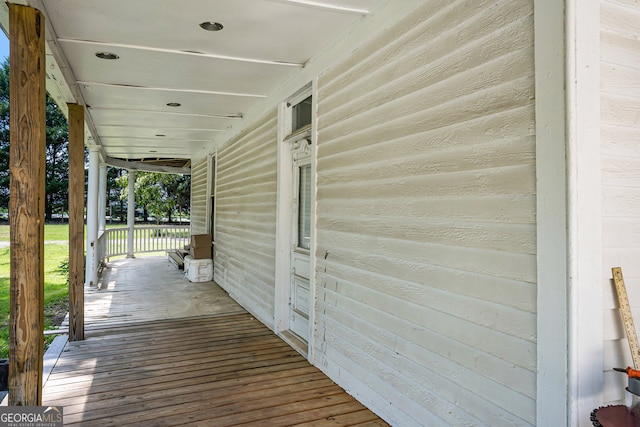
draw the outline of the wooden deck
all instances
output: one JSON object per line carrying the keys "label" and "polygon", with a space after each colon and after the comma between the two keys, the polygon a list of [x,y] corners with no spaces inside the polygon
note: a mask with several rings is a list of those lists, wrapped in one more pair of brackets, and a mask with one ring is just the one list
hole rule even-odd
{"label": "wooden deck", "polygon": [[[310,426],[387,425],[350,396],[265,327],[233,302],[215,283],[197,284],[187,282],[178,271],[163,270],[164,259],[124,260],[107,273],[109,288],[88,291],[86,305],[91,313],[85,342],[67,343],[44,387],[43,405],[64,407],[65,426],[168,426],[305,425]],[[192,302],[174,301],[176,305],[186,307],[186,312],[168,314],[174,294],[181,286],[190,288],[182,294]],[[148,277],[165,276],[165,282],[148,283],[144,272],[150,269]],[[120,304],[132,302],[128,309],[112,306],[116,301]],[[123,280],[133,274],[132,269],[137,270],[135,281]],[[150,305],[152,300],[162,303],[157,311]],[[153,312],[140,313],[139,309]]]}

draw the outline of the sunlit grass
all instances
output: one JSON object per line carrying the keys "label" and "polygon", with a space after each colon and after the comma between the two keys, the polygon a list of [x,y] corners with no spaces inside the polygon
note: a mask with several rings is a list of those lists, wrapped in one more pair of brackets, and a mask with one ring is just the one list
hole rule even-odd
{"label": "sunlit grass", "polygon": [[[48,313],[56,306],[68,306],[68,292],[67,273],[59,270],[61,264],[68,259],[69,243],[46,243],[44,250],[45,254],[44,261],[45,313],[45,329],[50,329],[54,327]],[[6,243],[0,246],[0,358],[7,358],[9,351],[9,330],[8,326],[10,307],[10,249]],[[68,242],[68,224],[45,224],[45,241],[54,242]],[[10,226],[3,223],[0,227],[0,242],[10,242],[9,230]],[[143,256],[166,255],[165,251],[145,255]],[[107,228],[125,226],[122,224],[108,224]],[[53,340],[52,336],[47,336],[47,340]]]}
{"label": "sunlit grass", "polygon": [[9,330],[8,325],[9,321],[10,299],[10,290],[9,286],[10,276],[10,266],[9,248],[0,248],[0,358],[7,358],[9,351]]}
{"label": "sunlit grass", "polygon": [[69,237],[69,229],[68,224],[45,224],[45,241],[68,241]]}
{"label": "sunlit grass", "polygon": [[[68,291],[67,278],[65,273],[59,271],[60,264],[68,258],[68,244],[45,244],[44,266],[45,310],[58,304],[62,304],[66,305],[68,301]],[[8,328],[10,308],[10,248],[0,248],[0,358],[7,358],[9,353],[9,328]],[[45,316],[45,330],[53,327],[51,319]]]}
{"label": "sunlit grass", "polygon": [[[68,231],[68,224],[45,224],[45,241],[67,241],[69,236]],[[7,224],[2,224],[0,227],[0,242],[10,242],[10,226]]]}

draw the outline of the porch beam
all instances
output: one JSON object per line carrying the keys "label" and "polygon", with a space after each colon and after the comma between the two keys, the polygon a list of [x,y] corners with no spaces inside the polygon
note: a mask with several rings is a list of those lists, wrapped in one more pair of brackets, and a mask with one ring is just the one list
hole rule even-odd
{"label": "porch beam", "polygon": [[77,104],[68,104],[69,162],[69,341],[79,341],[84,339],[84,224],[84,107]]}
{"label": "porch beam", "polygon": [[188,51],[184,50],[163,48],[152,46],[148,46],[107,42],[103,42],[99,41],[67,38],[59,38],[57,42],[62,43],[92,45],[104,49],[105,47],[112,48],[119,48],[151,52],[166,53],[184,56],[191,56],[203,58],[216,59],[248,63],[252,63],[269,65],[281,67],[304,68],[304,63],[291,62],[276,60],[268,60],[257,58],[239,57],[209,53]]}
{"label": "porch beam", "polygon": [[[108,83],[84,80],[80,80],[76,83],[86,86],[95,86],[126,89],[132,91],[148,91],[163,92],[201,94],[239,97],[260,98],[265,98],[267,97],[263,94],[216,91],[200,89],[192,89],[176,88],[156,86],[135,86],[113,83]],[[234,113],[230,114],[214,115],[210,117],[228,118],[237,119],[242,119],[242,114]],[[160,111],[154,110],[144,110],[144,112],[153,113],[161,113]],[[100,108],[100,110],[120,110],[120,108]]]}
{"label": "porch beam", "polygon": [[45,117],[45,25],[43,15],[34,8],[9,3],[10,55],[10,209],[10,321],[9,406],[40,406],[42,399],[44,302],[44,221],[45,177],[45,142],[46,138]]}
{"label": "porch beam", "polygon": [[[118,111],[128,113],[135,113],[150,114],[172,116],[180,116],[197,117],[218,119],[231,120],[242,120],[243,116],[242,114],[205,114],[182,112],[166,111],[162,111],[146,109],[113,108],[101,107],[93,107],[91,111]],[[254,95],[239,94],[225,93],[226,96],[252,96]],[[264,98],[264,96],[255,96],[258,97]],[[131,87],[127,87],[128,90]]]}
{"label": "porch beam", "polygon": [[178,174],[191,175],[191,167],[176,167],[155,165],[143,162],[135,161],[128,161],[110,157],[108,157],[106,161],[109,165],[123,169],[153,172]]}

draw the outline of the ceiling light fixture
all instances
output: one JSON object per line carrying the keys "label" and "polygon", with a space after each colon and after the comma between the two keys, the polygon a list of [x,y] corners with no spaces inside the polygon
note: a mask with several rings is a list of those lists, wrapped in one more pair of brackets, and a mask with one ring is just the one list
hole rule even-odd
{"label": "ceiling light fixture", "polygon": [[224,28],[222,24],[221,24],[217,22],[207,21],[202,23],[198,25],[203,29],[209,31],[219,31],[223,29]]}
{"label": "ceiling light fixture", "polygon": [[174,107],[180,107],[181,105],[180,103],[174,102],[170,102],[166,104],[167,106]]}
{"label": "ceiling light fixture", "polygon": [[119,56],[117,54],[109,52],[97,52],[96,51],[95,56],[101,59],[110,60],[114,60],[119,59]]}

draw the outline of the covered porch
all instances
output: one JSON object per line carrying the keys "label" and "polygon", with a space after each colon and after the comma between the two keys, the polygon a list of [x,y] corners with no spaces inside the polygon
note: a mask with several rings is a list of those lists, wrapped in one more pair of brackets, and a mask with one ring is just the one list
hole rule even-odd
{"label": "covered porch", "polygon": [[131,425],[214,425],[219,426],[249,424],[290,425],[387,425],[348,394],[237,304],[215,282],[191,283],[163,257],[111,260],[102,277],[102,289],[87,288],[85,341],[66,343],[45,383],[43,390],[43,405],[64,407],[64,425],[118,426]]}
{"label": "covered porch", "polygon": [[[494,0],[490,1],[292,0],[158,0],[148,7],[127,0],[13,0],[0,7],[0,26],[11,38],[11,342],[9,398],[12,406],[60,403],[92,426],[115,419],[155,425],[249,423],[279,423],[330,423],[366,412],[352,400],[336,402],[327,396],[348,397],[329,385],[302,391],[252,375],[242,362],[258,358],[255,333],[277,354],[283,338],[295,351],[283,346],[280,362],[266,361],[259,369],[307,361],[392,425],[587,426],[594,407],[625,402],[624,380],[612,368],[630,363],[608,266],[624,265],[632,282],[640,283],[640,158],[638,141],[640,5],[630,1]],[[134,291],[89,291],[85,340],[85,287],[97,281],[106,165],[129,170],[191,174],[190,235],[212,235],[215,282],[249,313],[197,311],[191,307],[175,308],[174,302],[195,302],[186,295],[158,297],[166,276],[156,280],[136,267]],[[70,156],[70,343],[42,393],[43,234],[45,90],[68,115]],[[194,368],[192,350],[210,370],[234,360],[234,372],[197,371],[173,376],[205,381],[173,387],[166,381],[175,366]],[[83,233],[85,146],[88,150],[87,233]],[[94,313],[91,299],[98,297],[105,305]],[[332,410],[344,404],[352,408],[338,414]],[[122,295],[130,308],[112,302]],[[141,281],[153,289],[139,295]],[[131,220],[126,240],[135,237]]]}

